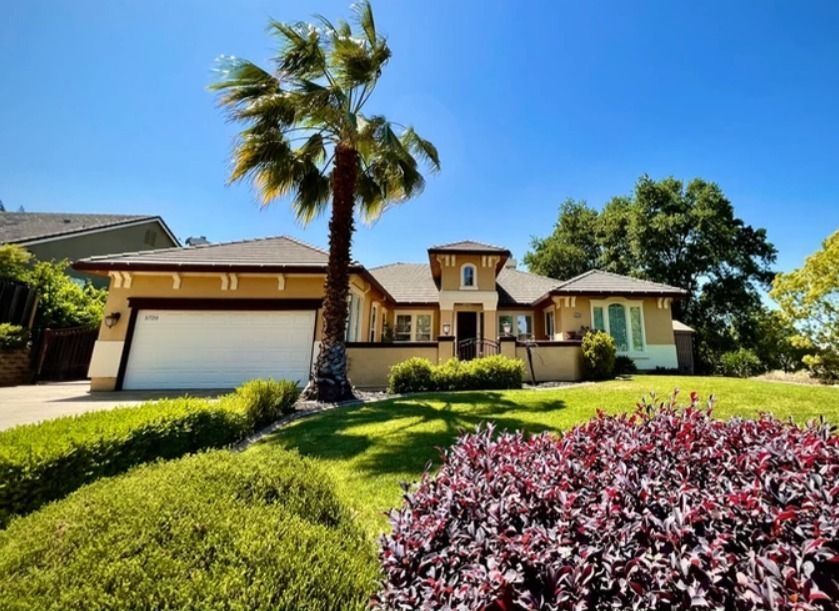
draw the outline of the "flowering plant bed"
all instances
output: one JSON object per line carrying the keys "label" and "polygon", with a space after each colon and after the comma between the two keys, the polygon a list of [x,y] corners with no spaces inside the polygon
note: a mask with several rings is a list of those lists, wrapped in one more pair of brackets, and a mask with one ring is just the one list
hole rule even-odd
{"label": "flowering plant bed", "polygon": [[531,437],[506,433],[496,437],[491,425],[463,437],[446,452],[438,474],[426,473],[416,491],[407,494],[404,507],[391,514],[393,531],[382,540],[383,583],[374,601],[379,608],[454,607],[478,608],[631,609],[725,608],[730,609],[829,609],[839,597],[839,439],[824,422],[801,427],[772,418],[714,420],[693,394],[688,408],[677,408],[674,397],[657,407],[643,401],[633,415],[607,416],[603,414],[559,437],[544,434]]}

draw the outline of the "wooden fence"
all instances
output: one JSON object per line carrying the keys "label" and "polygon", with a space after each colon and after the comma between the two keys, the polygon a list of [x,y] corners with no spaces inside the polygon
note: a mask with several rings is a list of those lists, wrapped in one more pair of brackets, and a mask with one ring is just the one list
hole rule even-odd
{"label": "wooden fence", "polygon": [[0,323],[9,323],[30,328],[37,304],[37,293],[35,289],[24,283],[6,279],[0,279]]}
{"label": "wooden fence", "polygon": [[35,361],[35,380],[44,381],[78,380],[86,378],[89,365],[94,345],[98,335],[98,329],[91,329],[87,327],[79,327],[63,329],[45,329],[38,342],[37,357]]}

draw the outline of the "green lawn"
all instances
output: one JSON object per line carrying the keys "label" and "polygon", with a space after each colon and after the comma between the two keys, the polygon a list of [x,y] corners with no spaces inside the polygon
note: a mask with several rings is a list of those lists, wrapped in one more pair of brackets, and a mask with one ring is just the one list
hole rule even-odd
{"label": "green lawn", "polygon": [[335,410],[298,421],[272,435],[263,443],[277,443],[319,460],[338,482],[339,492],[357,507],[361,518],[371,533],[381,532],[386,526],[385,511],[399,504],[402,495],[401,482],[416,482],[428,461],[438,459],[438,448],[449,446],[461,430],[472,430],[481,422],[494,421],[500,429],[537,431],[566,429],[593,416],[598,407],[612,413],[631,410],[640,396],[653,390],[664,396],[680,387],[686,401],[690,391],[697,391],[705,399],[712,393],[718,397],[714,415],[725,418],[735,415],[753,417],[763,410],[801,422],[823,415],[839,424],[839,388],[797,385],[772,382],[710,377],[638,376],[630,379],[559,389],[445,393],[435,393],[387,400],[358,407]]}

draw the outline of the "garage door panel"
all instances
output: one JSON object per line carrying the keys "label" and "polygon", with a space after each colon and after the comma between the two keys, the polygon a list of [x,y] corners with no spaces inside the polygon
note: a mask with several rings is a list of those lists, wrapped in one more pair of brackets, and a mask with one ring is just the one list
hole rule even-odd
{"label": "garage door panel", "polygon": [[311,360],[315,315],[313,311],[268,311],[262,312],[218,311],[142,310],[138,312],[123,384],[125,389],[155,389],[222,388],[233,387],[248,379],[263,377],[291,379],[302,383],[308,379]]}

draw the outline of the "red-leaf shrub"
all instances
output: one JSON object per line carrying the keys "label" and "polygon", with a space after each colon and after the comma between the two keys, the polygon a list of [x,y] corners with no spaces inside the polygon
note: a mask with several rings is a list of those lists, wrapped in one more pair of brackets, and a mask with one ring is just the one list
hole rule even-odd
{"label": "red-leaf shrub", "polygon": [[612,417],[602,414],[562,436],[507,434],[495,436],[490,426],[464,436],[444,454],[444,463],[436,476],[426,472],[416,491],[406,495],[405,506],[391,515],[393,531],[382,540],[383,585],[373,602],[378,608],[553,609],[832,609],[839,598],[839,439],[824,422],[801,428],[766,415],[757,420],[713,420],[692,395],[691,406],[680,410],[673,400],[655,409],[643,402],[636,414]]}

